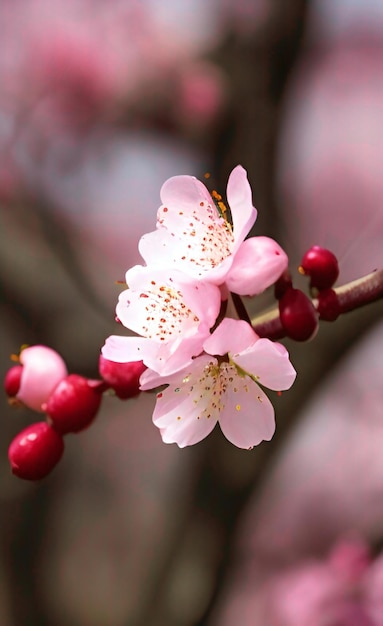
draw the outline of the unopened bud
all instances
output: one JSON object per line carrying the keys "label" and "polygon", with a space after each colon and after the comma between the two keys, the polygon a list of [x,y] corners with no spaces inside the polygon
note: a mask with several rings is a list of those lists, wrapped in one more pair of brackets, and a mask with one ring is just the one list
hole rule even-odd
{"label": "unopened bud", "polygon": [[71,374],[64,378],[55,388],[44,407],[54,427],[59,433],[64,434],[71,432],[78,432],[88,427],[95,418],[101,404],[103,387],[99,381],[92,381],[76,374]]}
{"label": "unopened bud", "polygon": [[45,422],[39,422],[29,426],[18,434],[11,443],[8,452],[8,456],[11,466],[12,473],[21,478],[32,481],[41,479],[48,475],[60,460],[64,450],[64,443],[61,435],[54,430],[50,425]]}
{"label": "unopened bud", "polygon": [[146,369],[146,367],[142,361],[122,363],[119,363],[105,359],[102,355],[100,355],[99,364],[99,371],[100,375],[105,381],[115,392],[120,399],[126,399],[136,396],[139,392],[139,380],[141,375]]}

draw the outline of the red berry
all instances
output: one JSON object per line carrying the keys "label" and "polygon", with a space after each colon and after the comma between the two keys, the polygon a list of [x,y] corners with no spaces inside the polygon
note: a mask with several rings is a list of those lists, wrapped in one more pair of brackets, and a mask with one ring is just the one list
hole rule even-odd
{"label": "red berry", "polygon": [[339,268],[336,256],[330,251],[324,248],[318,246],[314,246],[309,249],[303,257],[301,263],[301,271],[311,277],[310,285],[320,290],[332,287],[339,275]]}
{"label": "red berry", "polygon": [[141,375],[146,369],[146,367],[142,361],[122,363],[114,362],[106,359],[100,354],[99,365],[99,372],[101,376],[115,392],[120,399],[125,399],[133,397],[139,393],[139,380]]}
{"label": "red berry", "polygon": [[96,383],[76,374],[71,374],[59,382],[50,396],[45,409],[52,422],[54,427],[59,433],[64,434],[71,432],[78,432],[88,427],[94,419],[99,409],[102,397],[101,387],[97,380]]}
{"label": "red berry", "polygon": [[64,445],[63,438],[50,425],[45,422],[39,422],[31,425],[19,433],[12,442],[9,447],[8,456],[11,466],[12,473],[21,478],[28,480],[40,480],[50,473],[59,461],[64,451]]}
{"label": "red berry", "polygon": [[309,298],[300,290],[291,288],[287,290],[279,301],[279,305],[280,319],[287,336],[297,341],[305,341],[313,337],[318,327],[318,314]]}
{"label": "red berry", "polygon": [[15,365],[9,369],[5,377],[4,382],[4,386],[6,394],[11,398],[16,396],[19,390],[20,386],[23,367],[22,365]]}

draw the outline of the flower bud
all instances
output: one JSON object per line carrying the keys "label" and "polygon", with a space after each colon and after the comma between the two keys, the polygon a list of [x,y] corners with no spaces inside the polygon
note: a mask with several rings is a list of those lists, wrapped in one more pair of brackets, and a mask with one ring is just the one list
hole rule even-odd
{"label": "flower bud", "polygon": [[276,299],[279,301],[288,289],[292,288],[292,279],[290,274],[288,270],[285,270],[274,284],[274,294]]}
{"label": "flower bud", "polygon": [[23,370],[23,366],[19,365],[14,365],[16,366],[11,367],[6,374],[4,381],[4,388],[6,393],[10,398],[14,398],[17,394],[19,390],[21,382],[21,378]]}
{"label": "flower bud", "polygon": [[335,321],[338,317],[341,311],[341,310],[336,292],[332,289],[323,289],[318,294],[318,310],[319,316],[321,320],[331,321]]}
{"label": "flower bud", "polygon": [[24,348],[21,352],[19,358],[20,364],[13,367],[9,370],[5,378],[4,383],[6,393],[11,397],[15,397],[28,407],[36,411],[43,411],[42,406],[47,400],[49,396],[59,381],[66,376],[67,372],[66,366],[60,355],[55,351],[45,346],[39,345]]}
{"label": "flower bud", "polygon": [[115,392],[120,399],[125,399],[133,397],[139,393],[139,380],[141,375],[146,369],[146,367],[142,361],[122,363],[111,361],[100,355],[99,364],[99,371],[100,375],[105,381]]}
{"label": "flower bud", "polygon": [[64,450],[64,443],[61,435],[54,430],[50,425],[45,422],[39,422],[33,424],[26,428],[17,435],[9,446],[8,456],[11,466],[12,473],[23,479],[30,480],[38,480],[43,478],[48,475],[60,460]]}
{"label": "flower bud", "polygon": [[46,404],[45,409],[56,431],[62,434],[73,432],[78,432],[88,427],[94,419],[99,409],[102,398],[102,391],[104,388],[99,381],[92,381],[76,374],[71,374],[60,381],[49,398]]}
{"label": "flower bud", "polygon": [[300,271],[304,274],[310,276],[310,286],[320,290],[332,287],[339,275],[339,268],[336,256],[330,251],[319,246],[313,246],[304,255],[301,262]]}
{"label": "flower bud", "polygon": [[280,319],[287,336],[297,341],[306,341],[312,338],[315,334],[318,328],[318,314],[311,301],[301,290],[291,288],[287,290],[279,301],[279,305]]}

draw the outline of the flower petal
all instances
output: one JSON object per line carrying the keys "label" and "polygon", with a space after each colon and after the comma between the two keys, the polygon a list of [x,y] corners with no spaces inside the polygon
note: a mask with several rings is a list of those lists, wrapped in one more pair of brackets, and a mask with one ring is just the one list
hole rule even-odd
{"label": "flower petal", "polygon": [[166,227],[172,232],[179,235],[180,224],[185,224],[195,213],[196,208],[203,202],[201,209],[205,208],[202,214],[210,215],[210,213],[207,209],[208,205],[215,209],[211,195],[203,183],[193,176],[185,175],[170,177],[162,186],[160,194],[162,205],[159,210],[157,215],[159,227],[166,219]]}
{"label": "flower petal", "polygon": [[214,373],[217,366],[217,361],[206,354],[194,360],[188,370],[184,370],[178,385],[170,384],[168,388],[157,395],[157,401],[153,416],[153,423],[160,428],[162,438],[165,443],[177,443],[180,448],[197,443],[207,436],[213,430],[218,418],[218,404],[214,409],[212,405],[213,389],[217,382]]}
{"label": "flower petal", "polygon": [[202,350],[202,344],[203,338],[199,337],[190,337],[179,341],[166,344],[160,344],[147,338],[137,337],[110,336],[106,341],[102,349],[102,353],[105,358],[109,360],[122,363],[142,360],[146,366],[161,376],[167,376],[182,370],[192,362],[192,357],[198,355]]}
{"label": "flower petal", "polygon": [[259,338],[251,326],[245,321],[228,318],[224,318],[217,328],[204,342],[203,347],[206,352],[212,355],[223,355],[227,353],[239,353],[246,349],[258,340]]}
{"label": "flower petal", "polygon": [[185,337],[201,333],[205,335],[214,324],[220,310],[221,296],[219,288],[203,281],[196,281],[191,277],[177,270],[161,269],[155,269],[151,267],[135,266],[126,273],[126,280],[129,288],[121,293],[116,309],[119,320],[127,327],[145,337],[164,343],[175,340],[181,336]]}
{"label": "flower petal", "polygon": [[219,421],[222,432],[229,441],[238,447],[248,449],[258,444],[262,441],[271,439],[275,431],[274,409],[269,399],[260,387],[249,378],[237,376],[232,386],[228,388],[225,401],[225,405],[221,412]]}
{"label": "flower petal", "polygon": [[226,283],[230,291],[237,294],[251,296],[259,294],[275,282],[281,275],[288,265],[288,257],[281,247],[272,239],[267,237],[252,237],[242,242],[236,254],[229,272],[226,278]]}
{"label": "flower petal", "polygon": [[174,265],[174,258],[180,258],[180,250],[174,251],[174,245],[177,248],[181,246],[181,242],[175,239],[168,230],[164,228],[160,228],[156,230],[145,234],[140,238],[138,246],[139,252],[147,265],[155,267],[168,267]]}
{"label": "flower petal", "polygon": [[108,360],[120,363],[134,362],[137,361],[144,360],[144,354],[151,345],[154,353],[157,347],[155,344],[142,337],[129,337],[112,335],[107,338],[104,345],[101,350],[103,356]]}
{"label": "flower petal", "polygon": [[257,211],[252,203],[252,193],[250,185],[247,178],[247,171],[239,165],[234,168],[229,177],[227,188],[227,199],[231,212],[233,223],[233,229],[235,241],[235,249],[242,242],[249,232],[255,221],[257,216]]}
{"label": "flower petal", "polygon": [[178,370],[177,372],[167,375],[162,375],[155,371],[149,368],[147,368],[142,374],[140,378],[140,390],[143,391],[154,389],[163,385],[170,384],[178,384],[182,376],[182,372],[185,370]]}
{"label": "flower petal", "polygon": [[233,362],[245,371],[258,379],[260,384],[273,390],[285,390],[290,388],[296,377],[296,372],[289,360],[289,354],[283,345],[279,343],[273,342],[265,338],[261,338],[251,346],[238,354],[231,354],[230,356]]}

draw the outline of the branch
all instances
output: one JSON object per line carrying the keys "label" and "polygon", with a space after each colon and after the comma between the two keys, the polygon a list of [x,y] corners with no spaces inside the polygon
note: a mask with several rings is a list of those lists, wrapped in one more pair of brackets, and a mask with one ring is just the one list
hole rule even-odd
{"label": "branch", "polygon": [[[375,301],[383,298],[383,269],[379,269],[361,278],[331,290],[332,294],[334,295],[332,305],[336,306],[338,316],[362,307]],[[259,336],[268,338],[274,340],[279,340],[287,335],[280,321],[278,305],[267,312],[253,317],[251,321],[254,329]],[[320,309],[320,296],[312,299],[314,307],[318,310]],[[323,315],[319,317],[323,319]]]}

